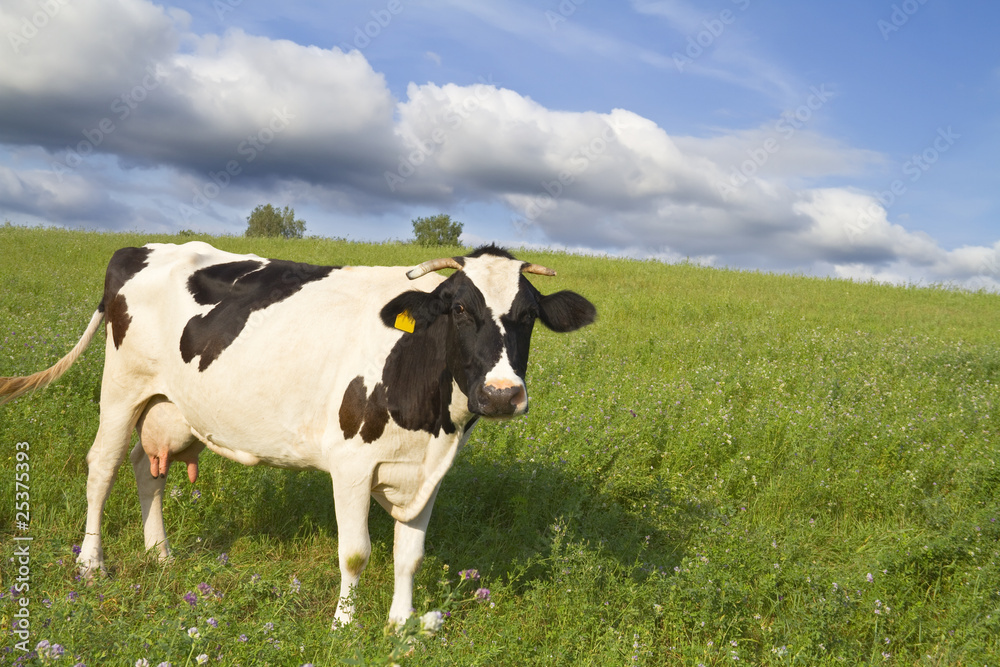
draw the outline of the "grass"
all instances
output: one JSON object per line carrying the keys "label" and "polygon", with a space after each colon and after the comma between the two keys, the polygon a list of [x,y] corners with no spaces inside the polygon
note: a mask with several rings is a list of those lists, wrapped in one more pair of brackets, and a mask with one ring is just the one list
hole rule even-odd
{"label": "grass", "polygon": [[[177,559],[165,568],[144,555],[135,483],[125,467],[106,508],[105,549],[111,575],[88,588],[75,577],[73,548],[83,537],[87,451],[96,429],[102,346],[97,342],[58,384],[0,408],[0,593],[0,662],[22,664],[187,665],[204,655],[209,664],[526,665],[800,664],[975,665],[1000,663],[1000,525],[998,296],[932,288],[909,288],[634,261],[527,252],[518,255],[559,270],[558,278],[532,279],[544,292],[573,288],[597,304],[600,321],[583,331],[560,336],[537,327],[528,374],[532,412],[514,421],[481,424],[445,479],[428,532],[427,557],[415,583],[417,614],[442,609],[451,612],[435,635],[410,627],[411,644],[383,632],[392,590],[392,521],[375,505],[371,514],[373,554],[357,595],[358,623],[331,633],[338,588],[335,520],[328,476],[243,466],[206,454],[194,488],[177,465],[170,474],[165,518]],[[105,262],[120,246],[187,239],[2,227],[0,231],[0,374],[17,376],[47,367],[75,343],[100,297]],[[214,238],[222,249],[321,263],[414,264],[436,252],[404,244],[366,245],[324,240],[280,241]],[[14,536],[30,535],[30,654],[16,649],[18,566]],[[13,529],[17,443],[29,443],[31,526],[27,533]],[[61,659],[35,646],[43,640],[65,649]],[[477,569],[480,579],[460,581],[460,570]]]}

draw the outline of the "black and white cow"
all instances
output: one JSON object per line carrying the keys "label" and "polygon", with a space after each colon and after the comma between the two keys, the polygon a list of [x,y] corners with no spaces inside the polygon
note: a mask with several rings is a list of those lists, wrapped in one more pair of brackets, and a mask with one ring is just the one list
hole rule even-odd
{"label": "black and white cow", "polygon": [[[227,253],[199,241],[182,245],[156,244],[118,250],[108,265],[103,299],[78,344],[50,369],[22,378],[0,378],[0,402],[53,382],[77,359],[105,319],[107,338],[98,434],[88,455],[86,533],[77,562],[87,577],[105,567],[100,533],[103,508],[117,471],[128,451],[133,428],[141,440],[130,453],[141,503],[146,548],[167,559],[169,552],[162,519],[162,500],[170,461],[184,461],[194,482],[199,452],[204,448],[244,464],[327,471],[331,474],[339,539],[341,586],[336,622],[350,622],[353,611],[348,597],[369,560],[368,508],[371,495],[396,519],[394,542],[395,587],[388,620],[400,624],[411,614],[412,578],[423,557],[425,532],[440,483],[479,417],[511,417],[528,411],[525,377],[532,327],[537,318],[552,331],[569,332],[595,321],[595,307],[580,295],[566,291],[543,296],[522,274],[555,275],[550,269],[520,261],[492,245],[465,256],[431,261],[414,268],[320,266]],[[447,278],[434,272],[446,268],[457,269]]]}

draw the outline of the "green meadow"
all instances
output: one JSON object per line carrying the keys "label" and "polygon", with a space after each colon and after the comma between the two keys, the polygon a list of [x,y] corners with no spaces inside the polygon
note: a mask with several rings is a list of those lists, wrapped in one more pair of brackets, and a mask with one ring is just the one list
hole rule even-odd
{"label": "green meadow", "polygon": [[[205,452],[196,485],[188,483],[182,464],[170,469],[164,513],[175,559],[165,567],[144,553],[139,508],[130,465],[124,465],[105,510],[104,545],[109,574],[88,586],[75,574],[74,549],[84,537],[86,453],[97,430],[103,335],[58,383],[0,408],[0,665],[344,665],[997,665],[1000,661],[1000,296],[938,288],[902,287],[629,260],[522,251],[516,255],[557,269],[557,278],[531,277],[543,293],[572,288],[595,302],[599,321],[573,334],[555,334],[536,326],[528,372],[530,414],[512,421],[480,423],[443,483],[427,535],[427,556],[416,580],[416,612],[447,611],[437,633],[418,632],[416,620],[404,639],[384,631],[393,585],[391,520],[376,504],[371,508],[372,557],[356,595],[357,621],[331,632],[338,591],[337,532],[328,475],[242,466]],[[202,238],[224,249],[316,263],[409,265],[462,250],[313,239],[291,241],[88,233],[0,226],[0,376],[23,375],[48,367],[75,344],[100,300],[106,261],[121,246]],[[30,614],[27,644],[15,633],[24,608]],[[27,502],[31,525],[18,527],[17,503]]]}

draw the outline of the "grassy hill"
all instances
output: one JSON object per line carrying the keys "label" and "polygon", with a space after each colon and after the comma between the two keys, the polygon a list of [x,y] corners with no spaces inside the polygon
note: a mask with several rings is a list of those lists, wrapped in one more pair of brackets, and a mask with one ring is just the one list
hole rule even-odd
{"label": "grassy hill", "polygon": [[[573,288],[598,305],[599,321],[583,331],[560,336],[537,327],[527,376],[532,412],[514,421],[481,424],[444,482],[428,532],[427,558],[417,577],[416,612],[445,608],[453,613],[434,638],[420,638],[397,663],[418,665],[803,664],[980,665],[1000,662],[1000,444],[999,296],[937,289],[909,288],[527,251],[517,256],[556,268],[558,278],[531,278],[543,292]],[[395,644],[382,633],[392,591],[392,521],[375,505],[371,515],[373,555],[358,594],[359,623],[333,633],[328,629],[337,603],[336,532],[329,476],[241,466],[206,453],[194,488],[177,465],[170,474],[165,512],[176,561],[164,569],[144,555],[135,483],[126,465],[106,509],[105,552],[112,574],[89,588],[75,578],[73,547],[83,539],[87,450],[96,431],[103,344],[100,338],[58,384],[0,408],[0,637],[0,663],[23,657],[12,635],[19,569],[14,536],[30,535],[30,647],[44,639],[67,650],[59,664],[193,664],[202,653],[215,665],[388,664]],[[105,263],[117,247],[185,238],[0,227],[0,375],[21,375],[48,367],[75,343],[100,299]],[[207,238],[225,250],[327,264],[416,264],[442,251],[401,244]],[[30,455],[30,531],[14,530],[17,451]],[[481,580],[460,582],[459,571],[477,568]],[[489,601],[472,600],[479,587],[490,589]]]}

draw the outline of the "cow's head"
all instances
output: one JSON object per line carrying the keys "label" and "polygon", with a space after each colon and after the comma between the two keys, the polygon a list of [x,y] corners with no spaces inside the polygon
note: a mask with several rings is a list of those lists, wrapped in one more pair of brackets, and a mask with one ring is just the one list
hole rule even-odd
{"label": "cow's head", "polygon": [[524,277],[524,273],[555,275],[550,269],[518,260],[496,246],[486,246],[466,256],[440,259],[424,263],[409,272],[408,277],[415,279],[429,272],[447,268],[458,269],[432,292],[408,291],[395,298],[381,310],[381,318],[388,327],[396,326],[400,314],[412,319],[413,335],[431,335],[443,337],[445,359],[448,370],[468,399],[468,409],[474,414],[487,417],[505,417],[523,414],[529,409],[525,378],[532,329],[536,319],[555,332],[568,332],[593,323],[597,310],[586,298],[567,290],[544,296]]}

